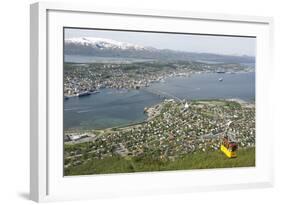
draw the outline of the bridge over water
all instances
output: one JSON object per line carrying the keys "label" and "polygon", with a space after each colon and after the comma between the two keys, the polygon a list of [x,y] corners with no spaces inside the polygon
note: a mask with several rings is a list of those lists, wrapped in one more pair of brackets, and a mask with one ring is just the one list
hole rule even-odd
{"label": "bridge over water", "polygon": [[146,90],[146,91],[151,93],[154,94],[155,94],[162,97],[175,99],[175,100],[180,102],[183,100],[178,97],[174,95],[164,91],[158,89],[152,88],[148,88],[144,90]]}

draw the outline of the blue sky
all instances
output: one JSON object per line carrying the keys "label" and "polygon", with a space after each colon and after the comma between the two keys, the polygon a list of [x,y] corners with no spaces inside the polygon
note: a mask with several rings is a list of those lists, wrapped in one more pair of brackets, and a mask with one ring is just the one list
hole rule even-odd
{"label": "blue sky", "polygon": [[100,30],[88,29],[71,29],[67,28],[65,31],[65,38],[80,37],[95,37],[111,39],[124,42],[132,43],[144,46],[148,46],[153,47],[160,49],[169,49],[192,52],[203,52],[220,54],[233,55],[244,55],[255,56],[256,48],[256,38],[244,37],[216,36],[205,35],[183,34],[152,33],[144,32],[113,31]]}

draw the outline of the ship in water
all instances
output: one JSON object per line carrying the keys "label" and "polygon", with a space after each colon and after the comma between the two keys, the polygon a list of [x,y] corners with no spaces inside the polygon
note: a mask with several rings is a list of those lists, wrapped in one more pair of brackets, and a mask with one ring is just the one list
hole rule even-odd
{"label": "ship in water", "polygon": [[96,90],[92,91],[87,91],[78,93],[75,95],[79,97],[86,96],[93,94],[100,93],[100,91]]}
{"label": "ship in water", "polygon": [[91,94],[89,91],[84,91],[86,92],[81,92],[76,94],[76,96],[80,97],[85,96],[87,96]]}
{"label": "ship in water", "polygon": [[222,82],[223,80],[223,78],[219,78],[219,81]]}

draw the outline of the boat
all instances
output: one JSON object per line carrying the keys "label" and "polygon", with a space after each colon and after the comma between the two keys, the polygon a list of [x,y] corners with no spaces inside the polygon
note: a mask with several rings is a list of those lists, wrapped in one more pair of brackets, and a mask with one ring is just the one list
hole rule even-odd
{"label": "boat", "polygon": [[95,90],[95,91],[90,92],[90,94],[96,94],[101,92],[99,90]]}
{"label": "boat", "polygon": [[219,81],[222,82],[223,80],[223,78],[219,78]]}
{"label": "boat", "polygon": [[86,91],[84,92],[78,93],[77,96],[79,97],[86,96],[92,94],[88,91]]}

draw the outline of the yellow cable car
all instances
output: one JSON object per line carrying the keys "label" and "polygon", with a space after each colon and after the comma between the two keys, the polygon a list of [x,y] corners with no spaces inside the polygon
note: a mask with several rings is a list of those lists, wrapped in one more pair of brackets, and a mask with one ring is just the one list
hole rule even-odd
{"label": "yellow cable car", "polygon": [[220,149],[228,158],[233,158],[237,157],[236,151],[238,148],[238,147],[237,143],[233,141],[229,141],[229,138],[226,136],[224,136]]}
{"label": "yellow cable car", "polygon": [[221,144],[220,149],[228,158],[233,158],[237,157],[237,156],[236,152],[238,148],[238,144],[236,143],[235,136],[228,136],[228,132],[229,128],[232,123],[231,120],[229,123],[228,121],[227,127],[225,131],[224,136],[223,136]]}

